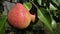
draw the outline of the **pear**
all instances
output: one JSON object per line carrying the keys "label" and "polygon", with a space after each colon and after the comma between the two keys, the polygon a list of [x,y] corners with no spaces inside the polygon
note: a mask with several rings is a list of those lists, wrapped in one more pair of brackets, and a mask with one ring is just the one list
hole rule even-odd
{"label": "pear", "polygon": [[23,6],[24,5],[20,3],[16,3],[9,12],[8,15],[8,19],[9,25],[10,23],[13,27],[21,29],[27,28],[30,24],[31,20],[32,21],[34,22],[35,18],[35,15],[30,14],[29,10],[28,10]]}

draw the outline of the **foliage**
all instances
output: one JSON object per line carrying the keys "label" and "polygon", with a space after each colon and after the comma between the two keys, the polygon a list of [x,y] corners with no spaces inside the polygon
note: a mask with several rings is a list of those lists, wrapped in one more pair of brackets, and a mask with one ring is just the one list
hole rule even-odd
{"label": "foliage", "polygon": [[[53,33],[53,31],[55,31],[56,28],[56,31],[57,31],[57,25],[60,20],[60,0],[29,0],[29,1],[28,0],[21,0],[21,1],[20,0],[16,0],[19,1],[21,3],[21,1],[24,2],[22,3],[26,7],[26,9],[28,9],[30,11],[32,10],[32,13],[36,14],[36,16],[39,20],[37,21],[38,24],[38,21],[39,21],[39,23],[42,23],[42,26],[44,24],[44,26],[46,26],[45,28],[47,28],[50,31],[50,34],[51,34],[51,31]],[[0,11],[0,15],[1,17],[0,17],[0,34],[2,34],[4,32],[5,29],[4,28],[5,28],[6,19],[7,19],[6,16],[1,16],[2,14],[1,11]],[[10,1],[11,3],[15,3],[15,2]],[[33,26],[37,24],[33,24]],[[32,8],[35,8],[32,10]],[[34,12],[37,12],[37,13],[34,13]],[[2,3],[3,1],[1,1]],[[36,9],[36,11],[34,11]],[[31,26],[32,28],[34,28]],[[0,9],[0,10],[2,10]],[[41,24],[40,25],[41,26]],[[5,0],[4,0],[5,1]],[[17,3],[17,2],[16,2]],[[3,4],[3,3],[2,4]],[[34,6],[34,7],[33,6]],[[2,11],[3,12],[3,11]],[[35,26],[36,27],[36,26]],[[38,27],[38,26],[37,26]],[[38,28],[37,28],[38,29]],[[55,33],[55,32],[54,33]]]}
{"label": "foliage", "polygon": [[4,34],[5,30],[6,18],[6,16],[0,16],[0,34]]}

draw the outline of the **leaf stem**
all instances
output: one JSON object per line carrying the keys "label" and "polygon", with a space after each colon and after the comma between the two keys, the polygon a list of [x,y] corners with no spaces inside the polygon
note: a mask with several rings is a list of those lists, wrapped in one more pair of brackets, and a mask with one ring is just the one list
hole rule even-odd
{"label": "leaf stem", "polygon": [[29,2],[30,2],[38,9],[39,9],[37,5],[32,1],[34,0],[29,0]]}

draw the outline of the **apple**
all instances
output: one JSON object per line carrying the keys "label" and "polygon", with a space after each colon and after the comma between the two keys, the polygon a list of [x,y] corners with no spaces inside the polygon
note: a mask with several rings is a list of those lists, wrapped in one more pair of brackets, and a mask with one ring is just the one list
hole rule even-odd
{"label": "apple", "polygon": [[24,5],[20,3],[16,3],[9,12],[8,15],[8,19],[9,25],[10,23],[13,27],[21,29],[27,28],[30,24],[31,21],[33,21],[34,23],[35,19],[35,15],[30,14],[29,10],[28,10],[23,6]]}

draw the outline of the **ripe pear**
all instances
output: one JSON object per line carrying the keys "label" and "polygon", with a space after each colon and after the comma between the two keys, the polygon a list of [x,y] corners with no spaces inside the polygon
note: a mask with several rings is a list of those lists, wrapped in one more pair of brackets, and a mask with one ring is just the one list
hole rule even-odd
{"label": "ripe pear", "polygon": [[13,27],[21,29],[27,28],[30,24],[31,20],[32,21],[34,22],[35,18],[35,15],[30,14],[29,10],[28,10],[23,6],[24,5],[20,3],[16,3],[9,12],[8,15],[8,19],[9,25],[10,23]]}

